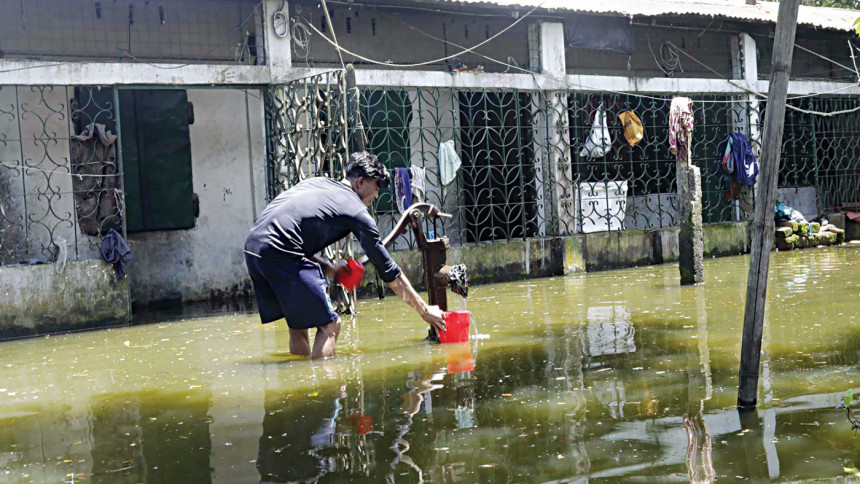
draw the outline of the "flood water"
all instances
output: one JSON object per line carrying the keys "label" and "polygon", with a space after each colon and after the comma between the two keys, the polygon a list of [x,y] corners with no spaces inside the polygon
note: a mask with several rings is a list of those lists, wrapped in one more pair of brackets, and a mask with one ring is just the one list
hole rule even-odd
{"label": "flood water", "polygon": [[411,310],[395,299],[360,301],[358,318],[342,334],[338,358],[317,363],[289,356],[287,332],[283,323],[261,326],[255,314],[220,314],[134,327],[0,343],[0,482],[196,483],[201,482],[308,482],[467,483],[784,481],[846,478],[846,468],[860,468],[860,438],[837,407],[846,389],[860,387],[860,245],[773,254],[757,413],[740,416],[735,406],[748,257],[707,260],[705,285],[680,288],[677,264],[471,288],[469,305],[485,338],[463,346],[421,343],[427,328]]}

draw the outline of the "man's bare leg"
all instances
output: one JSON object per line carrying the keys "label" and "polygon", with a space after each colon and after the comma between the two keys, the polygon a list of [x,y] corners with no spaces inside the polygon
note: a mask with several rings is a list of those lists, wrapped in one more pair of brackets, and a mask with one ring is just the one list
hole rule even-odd
{"label": "man's bare leg", "polygon": [[312,359],[334,357],[337,339],[341,328],[341,322],[339,318],[330,323],[317,328],[313,349],[311,356]]}
{"label": "man's bare leg", "polygon": [[290,337],[289,346],[291,354],[296,355],[306,356],[311,354],[309,340],[308,329],[300,330],[290,328],[289,331]]}

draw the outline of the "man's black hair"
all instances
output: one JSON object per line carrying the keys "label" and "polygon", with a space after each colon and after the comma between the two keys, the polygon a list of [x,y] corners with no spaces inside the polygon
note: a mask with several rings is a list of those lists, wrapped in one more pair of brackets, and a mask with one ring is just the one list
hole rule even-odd
{"label": "man's black hair", "polygon": [[359,177],[372,178],[376,179],[381,189],[387,187],[390,181],[390,176],[388,171],[384,165],[380,162],[376,156],[366,151],[356,152],[351,154],[346,167],[346,178],[352,181],[356,181]]}

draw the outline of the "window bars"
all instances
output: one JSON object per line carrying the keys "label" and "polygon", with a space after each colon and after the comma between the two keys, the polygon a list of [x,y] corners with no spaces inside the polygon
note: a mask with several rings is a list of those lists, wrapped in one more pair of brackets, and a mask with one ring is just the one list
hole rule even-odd
{"label": "window bars", "polygon": [[115,91],[110,88],[63,86],[0,86],[0,265],[49,263],[98,258],[101,236],[112,228],[122,233],[124,229],[123,214],[124,196],[118,152]]}
{"label": "window bars", "polygon": [[[463,89],[428,87],[386,87],[360,86],[361,118],[370,150],[391,168],[412,166],[425,169],[427,201],[455,215],[439,229],[455,245],[613,230],[663,228],[678,225],[674,156],[668,151],[669,102],[664,95],[641,96],[601,93],[526,91],[511,89]],[[329,121],[328,113],[343,109],[332,97],[342,95],[327,79],[316,77],[269,91],[269,129],[284,125],[269,135],[270,180],[286,180],[270,196],[297,180],[295,174],[330,173],[331,161],[342,163],[349,144],[343,137],[344,118],[338,115],[336,124]],[[812,119],[809,115],[788,111],[779,186],[816,186],[824,202],[822,208],[857,202],[860,191],[860,129],[850,116]],[[765,102],[722,95],[695,95],[692,159],[702,172],[703,222],[710,223],[748,220],[752,213],[754,190],[726,188],[715,170],[719,144],[733,131],[748,136],[757,156]],[[445,185],[439,155],[440,143],[453,140],[461,165],[453,181]],[[391,230],[398,216],[391,191],[384,191],[375,207],[381,233]],[[806,98],[797,100],[802,107],[827,111],[855,106],[857,98]],[[632,146],[625,140],[619,114],[631,110],[642,123],[643,138]],[[585,149],[596,116],[606,115],[607,147],[598,152]],[[331,79],[340,87],[338,75],[330,72]]]}

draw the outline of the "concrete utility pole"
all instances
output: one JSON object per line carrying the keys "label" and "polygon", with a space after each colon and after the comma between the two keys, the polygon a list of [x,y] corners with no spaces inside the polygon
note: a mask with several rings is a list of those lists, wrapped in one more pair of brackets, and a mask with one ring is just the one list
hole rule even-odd
{"label": "concrete utility pole", "polygon": [[676,151],[676,173],[679,214],[679,269],[681,286],[703,283],[703,244],[701,171],[691,162],[693,117],[693,102],[687,97],[677,97],[672,100],[671,114],[678,114],[678,127]]}
{"label": "concrete utility pole", "polygon": [[751,253],[745,309],[738,392],[738,408],[752,408],[756,406],[764,315],[770,254],[774,240],[774,211],[785,114],[785,109],[799,6],[799,0],[780,0],[772,59],[772,72],[768,94],[760,171],[758,179],[760,186],[755,208],[755,216],[751,244]]}

